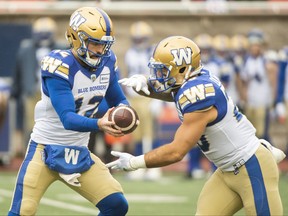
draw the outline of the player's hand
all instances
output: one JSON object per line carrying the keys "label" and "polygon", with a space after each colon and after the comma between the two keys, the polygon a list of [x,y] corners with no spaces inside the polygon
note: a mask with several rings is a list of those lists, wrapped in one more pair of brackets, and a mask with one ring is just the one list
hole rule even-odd
{"label": "player's hand", "polygon": [[148,90],[147,79],[144,75],[137,74],[128,78],[124,78],[119,80],[118,82],[123,85],[125,86],[132,87],[138,92],[141,90],[142,91],[147,95],[150,95],[150,91]]}
{"label": "player's hand", "polygon": [[113,127],[114,125],[115,127],[115,122],[111,121],[108,120],[108,117],[113,108],[110,108],[105,114],[102,118],[98,119],[98,125],[99,129],[115,137],[120,137],[124,135],[124,133],[120,130]]}
{"label": "player's hand", "polygon": [[135,167],[134,169],[131,165],[130,161],[134,156],[128,153],[119,152],[115,151],[111,151],[111,154],[116,157],[120,157],[118,159],[114,161],[107,164],[106,165],[107,168],[116,169],[127,171],[133,171],[137,169]]}

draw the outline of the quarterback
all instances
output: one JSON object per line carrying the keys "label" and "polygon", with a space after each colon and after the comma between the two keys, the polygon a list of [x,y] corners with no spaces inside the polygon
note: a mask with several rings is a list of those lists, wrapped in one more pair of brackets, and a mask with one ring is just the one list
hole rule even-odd
{"label": "quarterback", "polygon": [[[41,66],[41,99],[35,106],[35,123],[25,158],[18,173],[14,194],[8,215],[35,215],[39,202],[49,185],[58,180],[62,182],[81,195],[99,209],[99,216],[121,216],[126,215],[128,208],[127,201],[123,194],[123,190],[118,181],[114,179],[105,165],[98,157],[90,152],[87,147],[90,132],[100,130],[117,137],[124,135],[121,131],[111,128],[115,123],[108,120],[108,115],[111,111],[101,110],[102,105],[98,106],[104,98],[110,107],[128,103],[118,82],[118,74],[115,54],[110,49],[115,39],[112,22],[108,15],[101,9],[94,7],[84,7],[75,11],[71,16],[69,25],[66,32],[66,37],[71,47],[69,50],[55,50],[42,59]],[[99,113],[107,113],[102,117],[98,117]]]}
{"label": "quarterback", "polygon": [[141,75],[136,75],[118,81],[124,85],[132,87],[142,95],[169,101],[174,101],[182,123],[177,130],[172,142],[139,156],[135,157],[127,153],[119,152],[112,152],[118,159],[106,165],[110,168],[131,171],[141,168],[148,168],[165,166],[180,161],[196,143],[210,161],[214,163],[218,168],[206,183],[198,199],[196,215],[232,215],[244,207],[246,215],[283,215],[283,210],[278,185],[279,176],[277,162],[285,157],[284,153],[280,150],[271,146],[267,141],[258,139],[255,135],[255,128],[238,109],[230,98],[219,80],[202,67],[199,47],[191,40],[181,36],[174,36],[163,39],[157,46],[149,63],[151,73],[148,79]]}

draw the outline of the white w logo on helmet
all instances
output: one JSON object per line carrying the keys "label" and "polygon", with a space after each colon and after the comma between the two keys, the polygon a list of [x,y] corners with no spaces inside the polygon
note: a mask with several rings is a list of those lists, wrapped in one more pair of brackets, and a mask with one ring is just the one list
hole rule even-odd
{"label": "white w logo on helmet", "polygon": [[86,20],[82,15],[77,12],[78,13],[73,14],[70,20],[70,23],[69,24],[74,31],[78,31],[77,30],[81,24],[85,22]]}
{"label": "white w logo on helmet", "polygon": [[186,48],[175,49],[171,50],[171,54],[174,56],[174,60],[177,66],[179,66],[183,65],[184,61],[183,63],[184,60],[187,65],[188,65],[192,63],[192,49],[190,47],[186,47]]}

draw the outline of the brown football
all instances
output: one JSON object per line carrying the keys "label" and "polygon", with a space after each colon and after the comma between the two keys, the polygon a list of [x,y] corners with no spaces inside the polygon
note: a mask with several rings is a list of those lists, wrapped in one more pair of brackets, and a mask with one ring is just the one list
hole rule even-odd
{"label": "brown football", "polygon": [[108,118],[109,122],[110,121],[114,120],[115,124],[115,128],[119,129],[125,134],[131,133],[132,132],[136,129],[140,122],[137,113],[131,106],[125,105],[119,105],[112,110]]}

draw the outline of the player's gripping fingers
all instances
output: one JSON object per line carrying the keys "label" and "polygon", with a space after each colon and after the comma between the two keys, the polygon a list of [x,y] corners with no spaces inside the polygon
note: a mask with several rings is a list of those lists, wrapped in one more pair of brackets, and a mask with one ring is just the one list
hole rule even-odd
{"label": "player's gripping fingers", "polygon": [[124,136],[124,133],[120,130],[116,128],[115,127],[115,123],[114,121],[110,121],[109,118],[108,118],[113,109],[114,108],[110,108],[105,114],[103,117],[98,120],[98,125],[99,129],[113,136],[118,137]]}
{"label": "player's gripping fingers", "polygon": [[115,129],[111,126],[107,127],[104,131],[109,134],[115,137],[120,137],[125,135],[121,130]]}
{"label": "player's gripping fingers", "polygon": [[116,124],[112,121],[108,121],[110,120],[108,118],[113,109],[113,107],[109,109],[108,110],[103,117],[98,119],[97,123],[99,128],[103,130],[103,128],[106,126],[110,126],[110,127]]}

